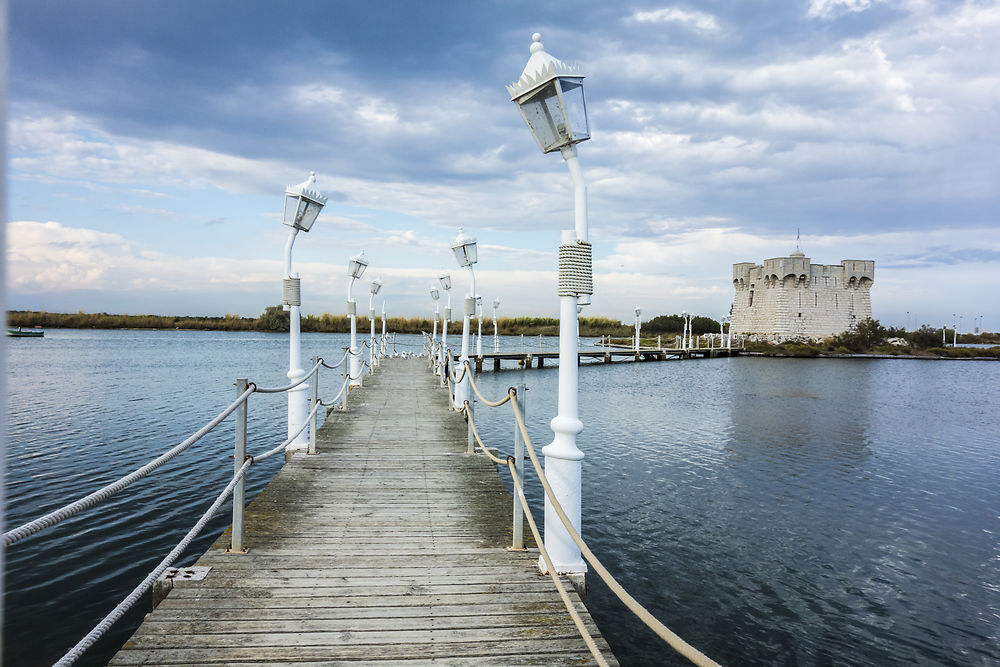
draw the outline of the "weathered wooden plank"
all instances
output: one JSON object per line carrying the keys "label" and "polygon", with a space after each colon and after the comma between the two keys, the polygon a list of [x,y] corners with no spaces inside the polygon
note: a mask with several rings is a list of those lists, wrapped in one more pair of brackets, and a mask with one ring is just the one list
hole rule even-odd
{"label": "weathered wooden plank", "polygon": [[424,644],[419,647],[419,655],[414,656],[412,647],[386,645],[378,647],[363,645],[338,647],[337,655],[331,655],[328,647],[298,647],[292,648],[270,647],[232,647],[224,649],[177,647],[158,649],[129,649],[116,655],[114,664],[129,665],[139,664],[154,665],[238,664],[308,664],[311,660],[327,665],[336,665],[340,661],[357,661],[374,662],[379,659],[399,662],[408,659],[424,664],[431,659],[437,664],[455,657],[461,662],[443,664],[466,664],[467,660],[479,658],[484,660],[472,664],[556,665],[560,656],[571,656],[569,664],[594,664],[588,652],[580,652],[579,639],[519,640],[514,641],[499,641],[487,644],[480,642],[458,642],[440,645]]}
{"label": "weathered wooden plank", "polygon": [[[333,608],[386,607],[416,607],[436,605],[502,603],[495,597],[476,592],[456,592],[429,595],[417,593],[403,596],[382,595],[333,597],[323,596],[306,597],[265,595],[252,596],[243,594],[237,605],[232,594],[223,589],[208,590],[202,593],[187,591],[180,585],[157,607],[156,613],[165,608],[180,607],[202,607],[206,609],[257,608],[263,609],[278,608],[309,608],[314,609]],[[543,604],[547,603],[562,604],[558,597],[554,598],[550,590],[520,591],[515,600]]]}
{"label": "weathered wooden plank", "polygon": [[[249,621],[274,620],[352,619],[389,618],[405,619],[414,618],[456,618],[466,616],[484,617],[493,616],[508,616],[562,613],[565,608],[562,604],[547,602],[526,603],[509,602],[503,603],[423,605],[419,606],[353,606],[301,608],[297,606],[285,607],[268,607],[248,606],[238,609],[205,609],[198,605],[162,605],[157,608],[157,615],[148,622],[175,621],[188,621],[205,619]],[[574,605],[577,610],[582,612],[586,609],[581,602]]]}
{"label": "weathered wooden plank", "polygon": [[[537,573],[537,551],[509,552],[511,499],[494,466],[481,456],[465,454],[466,430],[462,418],[447,409],[446,397],[420,361],[391,361],[350,396],[348,412],[332,411],[318,434],[319,455],[296,455],[247,509],[245,543],[251,548],[247,555],[225,554],[230,539],[225,532],[197,563],[214,568],[202,582],[180,582],[116,656],[111,664],[347,664],[386,662],[408,664],[589,664],[593,661],[548,577]],[[615,662],[581,601],[573,601],[610,662]]]}

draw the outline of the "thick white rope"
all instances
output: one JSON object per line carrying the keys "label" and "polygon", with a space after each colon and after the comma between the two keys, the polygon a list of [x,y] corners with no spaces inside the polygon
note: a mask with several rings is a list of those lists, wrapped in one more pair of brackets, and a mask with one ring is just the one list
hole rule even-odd
{"label": "thick white rope", "polygon": [[349,354],[349,350],[346,350],[340,361],[336,364],[331,366],[325,363],[325,362],[321,357],[319,360],[323,367],[329,369],[335,369],[343,365]]}
{"label": "thick white rope", "polygon": [[344,381],[337,395],[332,399],[329,402],[319,401],[319,404],[325,407],[333,407],[341,397],[349,385],[350,376],[345,377]]}
{"label": "thick white rope", "polygon": [[[476,395],[482,403],[489,407],[498,407],[506,403],[511,400],[511,395],[510,393],[503,399],[499,401],[491,402],[482,395],[479,390],[474,379],[474,375],[470,373],[470,383]],[[470,362],[463,362],[467,369]]]}
{"label": "thick white rope", "polygon": [[182,442],[160,456],[129,474],[78,500],[5,533],[3,537],[3,545],[7,547],[35,533],[58,524],[84,510],[94,506],[121,491],[163,465],[195,443],[212,430],[249,398],[256,388],[252,385],[228,407],[203,427]]}
{"label": "thick white rope", "polygon": [[[588,547],[572,524],[555,495],[534,450],[520,410],[515,390],[510,388],[506,399],[494,402],[499,405],[510,401],[518,427],[524,440],[524,444],[548,499],[560,520],[586,560],[626,607],[681,655],[700,667],[720,667],[715,662],[686,642],[657,619],[625,590]],[[468,419],[473,434],[482,451],[495,463],[505,463],[512,468],[517,462],[509,458],[505,462],[492,455],[481,439],[475,424],[467,401],[462,409]],[[553,566],[546,556],[541,538],[537,534],[533,519],[513,469],[512,478],[517,489],[527,518],[544,557],[549,572],[553,573]],[[480,395],[480,399],[486,404],[490,403]]]}
{"label": "thick white rope", "polygon": [[185,536],[156,567],[146,577],[141,583],[81,640],[55,663],[55,667],[65,667],[72,664],[77,660],[127,612],[152,585],[156,580],[181,554],[215,514],[232,492],[239,480],[245,476],[246,469],[250,467],[252,460],[248,458],[239,471],[208,509]]}
{"label": "thick white rope", "polygon": [[588,563],[592,565],[599,576],[627,607],[634,614],[659,636],[683,656],[700,667],[719,667],[719,665],[686,642],[657,619],[625,590],[587,546],[564,511],[553,492],[531,442],[515,395],[511,402],[517,424],[524,439],[524,444],[551,506]]}
{"label": "thick white rope", "polygon": [[256,456],[248,456],[239,470],[213,503],[186,535],[154,569],[109,614],[55,664],[55,667],[64,667],[74,663],[126,613],[152,585],[163,572],[180,556],[190,543],[203,529],[230,495],[240,479],[245,478],[246,472],[253,463],[265,460],[285,450],[290,443],[304,430],[321,404],[317,403],[297,431],[288,437],[284,442],[263,454]]}
{"label": "thick white rope", "polygon": [[316,373],[322,364],[322,360],[320,360],[299,380],[286,386],[275,388],[265,388],[255,387],[255,391],[259,393],[280,393],[285,392],[300,385],[312,377],[312,375]]}
{"label": "thick white rope", "polygon": [[572,242],[560,245],[558,249],[558,296],[577,296],[583,294],[589,295],[593,294],[592,262],[592,249],[591,244],[585,241],[576,240]]}

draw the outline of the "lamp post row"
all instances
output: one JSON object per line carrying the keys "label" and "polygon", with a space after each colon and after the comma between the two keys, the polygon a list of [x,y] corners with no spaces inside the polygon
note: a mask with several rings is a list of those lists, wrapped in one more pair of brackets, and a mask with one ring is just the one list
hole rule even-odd
{"label": "lamp post row", "polygon": [[[533,34],[529,60],[518,80],[506,87],[543,154],[558,150],[566,163],[574,189],[574,228],[563,231],[559,251],[560,344],[559,354],[558,410],[550,425],[554,434],[553,441],[544,447],[545,470],[557,499],[578,533],[581,525],[581,462],[584,456],[575,443],[584,426],[579,417],[578,394],[577,347],[579,307],[589,305],[593,291],[591,244],[589,244],[586,188],[575,145],[590,138],[581,70],[552,57],[545,50],[538,33]],[[303,184],[286,188],[284,223],[291,228],[285,251],[285,277],[283,285],[283,303],[290,312],[289,378],[293,383],[303,377],[300,347],[300,300],[299,277],[291,270],[291,251],[297,232],[309,230],[327,199],[310,188],[316,180],[313,172]],[[470,269],[470,290],[463,303],[462,363],[469,361],[470,318],[474,316],[479,320],[476,350],[481,355],[481,300],[476,291],[474,265],[478,261],[477,242],[460,231],[451,247],[460,266]],[[545,542],[556,571],[582,577],[588,568],[546,496],[545,507]],[[360,384],[360,352],[357,345],[356,306],[352,288],[368,266],[363,252],[350,258],[348,269],[347,307],[350,318],[350,385]],[[305,383],[289,392],[288,433],[298,429],[307,415]],[[446,272],[438,277],[441,288],[449,295],[442,323],[441,364],[447,344],[447,325],[451,318],[451,276]],[[374,364],[374,298],[383,284],[377,279],[370,285],[371,349],[370,364]],[[471,364],[456,389],[456,403],[462,406],[469,396]],[[499,300],[493,301],[494,349],[498,349],[496,316]],[[309,434],[303,433],[293,443],[293,448],[305,449]],[[430,288],[437,317],[437,286]],[[639,334],[637,309],[636,344]],[[543,561],[538,563],[543,571],[547,569]]]}

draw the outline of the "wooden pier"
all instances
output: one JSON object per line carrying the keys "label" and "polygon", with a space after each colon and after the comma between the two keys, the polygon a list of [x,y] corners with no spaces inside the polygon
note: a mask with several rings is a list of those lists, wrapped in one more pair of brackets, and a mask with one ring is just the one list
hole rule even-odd
{"label": "wooden pier", "polygon": [[[351,392],[348,412],[332,411],[318,433],[318,455],[296,454],[247,508],[246,554],[225,553],[231,542],[227,530],[194,565],[212,567],[203,581],[179,581],[109,664],[232,664],[377,662],[506,665],[592,664],[593,660],[549,578],[537,571],[538,549],[511,553],[511,496],[486,457],[466,454],[466,422],[449,409],[447,395],[421,359],[387,359],[363,387]],[[617,664],[583,604],[573,595],[575,604],[606,658]]]}
{"label": "wooden pier", "polygon": [[[642,348],[637,352],[632,348],[617,347],[613,346],[597,350],[578,350],[578,363],[582,364],[585,359],[595,359],[607,364],[616,361],[658,361],[735,356],[743,351],[739,348],[700,348],[684,349],[662,348]],[[520,352],[488,352],[474,357],[476,372],[482,372],[485,361],[492,360],[493,371],[501,370],[501,360],[517,361],[520,366],[530,368],[535,364],[540,368],[544,367],[545,360],[558,360],[559,354],[557,350],[546,351],[540,350]]]}

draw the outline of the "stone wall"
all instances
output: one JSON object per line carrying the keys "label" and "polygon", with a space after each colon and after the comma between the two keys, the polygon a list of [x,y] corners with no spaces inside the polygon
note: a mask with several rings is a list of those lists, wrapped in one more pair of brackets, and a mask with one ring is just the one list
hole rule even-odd
{"label": "stone wall", "polygon": [[842,260],[839,265],[814,264],[802,253],[797,251],[786,257],[766,259],[762,265],[746,262],[733,264],[733,282],[735,293],[732,311],[732,330],[734,334],[743,334],[759,339],[778,341],[787,340],[818,340],[844,332],[872,314],[870,292],[874,279],[874,260]]}

